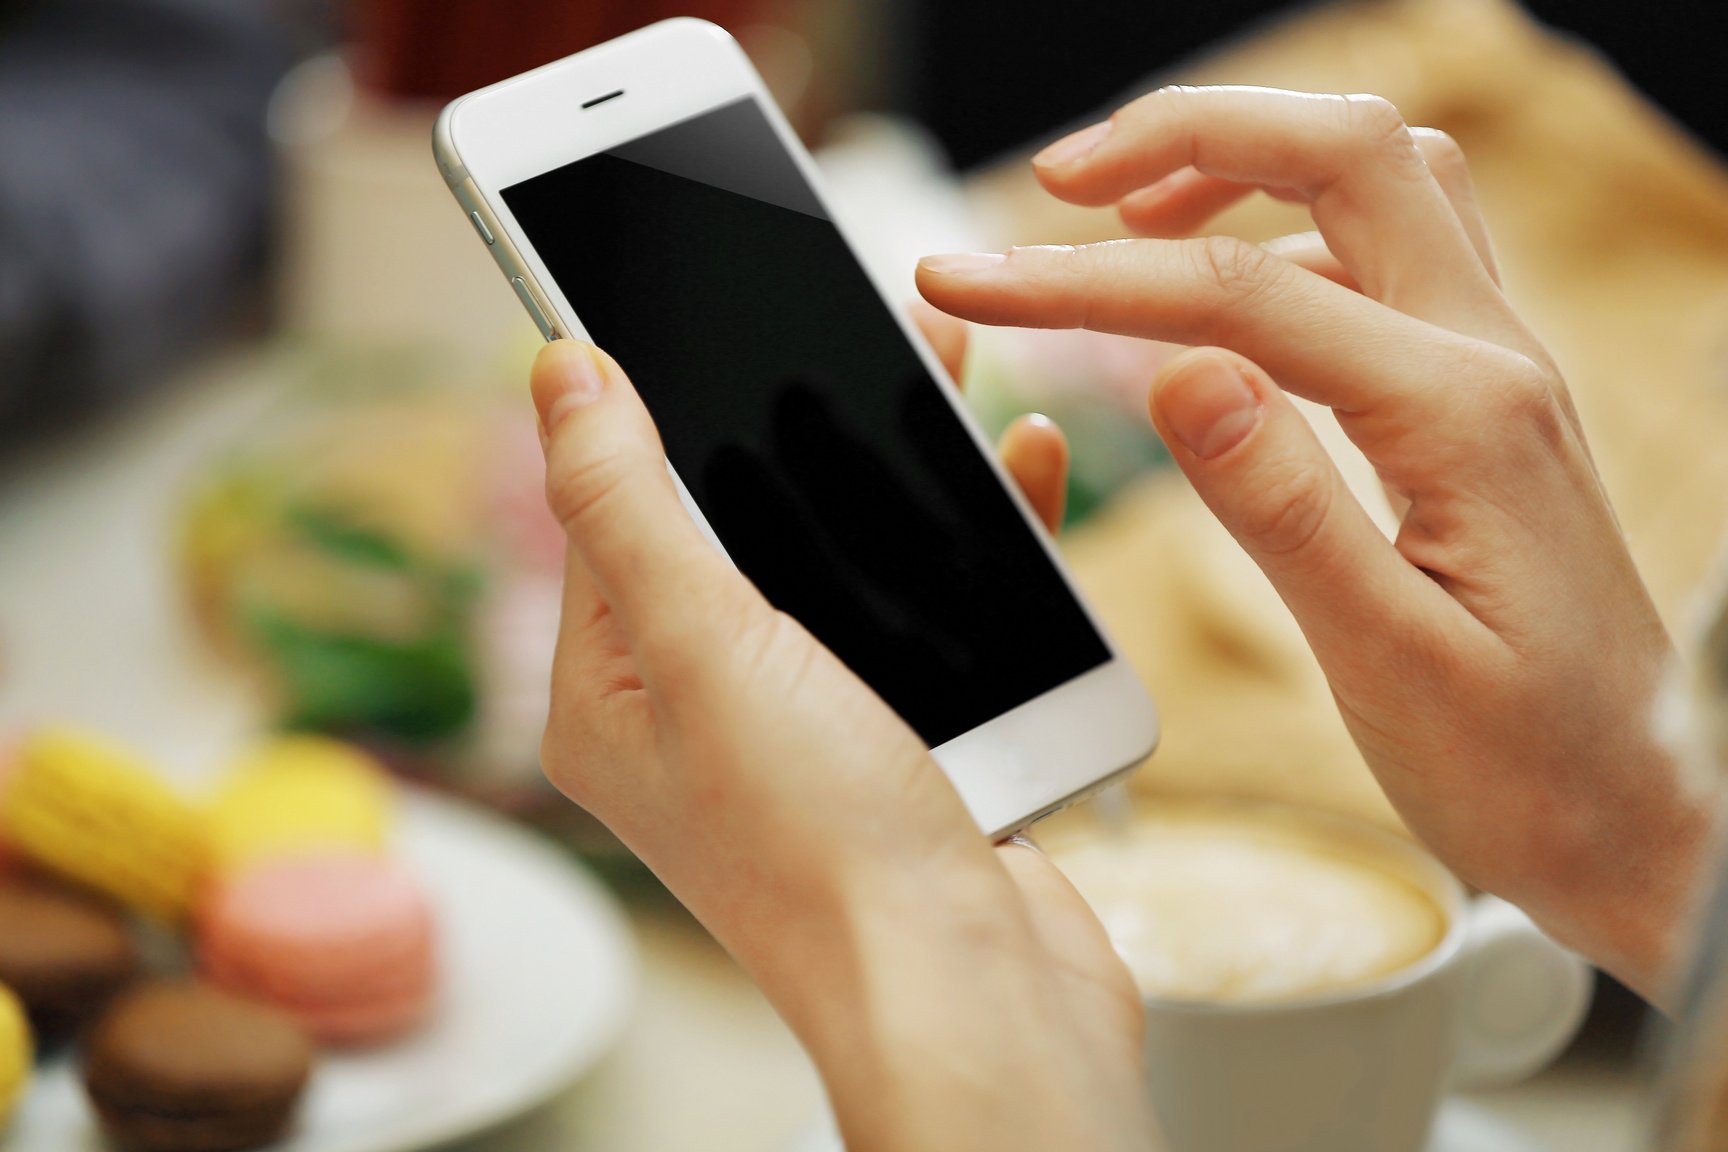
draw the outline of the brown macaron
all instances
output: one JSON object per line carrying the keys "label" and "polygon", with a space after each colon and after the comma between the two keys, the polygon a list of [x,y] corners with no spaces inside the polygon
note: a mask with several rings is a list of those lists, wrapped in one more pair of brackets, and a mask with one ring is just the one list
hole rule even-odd
{"label": "brown macaron", "polygon": [[306,1034],[289,1018],[271,1009],[192,981],[156,981],[139,984],[116,999],[91,1030],[85,1045],[84,1084],[110,1140],[125,1152],[237,1152],[271,1143],[288,1130],[312,1069],[313,1047]]}
{"label": "brown macaron", "polygon": [[0,983],[11,987],[24,1004],[39,1039],[46,1045],[65,1039],[100,1012],[114,994],[137,976],[140,965],[138,951],[118,910],[100,900],[46,880],[18,873],[0,879]]}

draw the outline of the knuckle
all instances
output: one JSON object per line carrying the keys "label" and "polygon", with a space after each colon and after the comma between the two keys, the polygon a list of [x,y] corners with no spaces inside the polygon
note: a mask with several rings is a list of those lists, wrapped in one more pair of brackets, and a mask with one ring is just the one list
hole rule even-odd
{"label": "knuckle", "polygon": [[1240,306],[1251,301],[1269,288],[1278,274],[1275,257],[1265,249],[1231,236],[1209,236],[1185,243],[1185,248],[1194,264],[1194,271],[1200,279],[1217,287],[1231,305]]}
{"label": "knuckle", "polygon": [[1383,97],[1370,94],[1357,94],[1346,97],[1344,103],[1344,126],[1348,135],[1365,147],[1380,150],[1396,147],[1406,149],[1412,147],[1407,124],[1396,106]]}
{"label": "knuckle", "polygon": [[1010,263],[1021,263],[1034,271],[1045,270],[1054,291],[1050,298],[1055,307],[1050,320],[1054,326],[1069,328],[1088,328],[1092,315],[1092,305],[1100,278],[1108,273],[1109,258],[1096,250],[1101,246],[1053,245],[1012,249],[1007,257]]}
{"label": "knuckle", "polygon": [[1344,98],[1342,128],[1345,152],[1357,162],[1391,166],[1414,175],[1424,167],[1424,160],[1404,118],[1395,105],[1382,97],[1370,95],[1355,95]]}
{"label": "knuckle", "polygon": [[560,462],[547,473],[546,491],[548,506],[559,523],[569,532],[583,531],[591,523],[608,515],[630,473],[626,461],[613,452],[573,462]]}
{"label": "knuckle", "polygon": [[1419,149],[1432,169],[1447,175],[1465,175],[1468,171],[1467,158],[1462,148],[1450,134],[1437,129],[1422,129],[1415,138]]}
{"label": "knuckle", "polygon": [[1192,96],[1197,91],[1193,85],[1168,84],[1158,87],[1119,107],[1110,117],[1113,127],[1120,127],[1146,116],[1157,114],[1168,109],[1169,105],[1180,102]]}
{"label": "knuckle", "polygon": [[1324,475],[1312,469],[1292,466],[1261,480],[1258,504],[1241,525],[1240,534],[1251,549],[1263,556],[1289,556],[1308,550],[1320,536],[1333,507],[1333,488]]}
{"label": "knuckle", "polygon": [[[1152,242],[1140,239],[1117,239],[1081,245],[1060,245],[1013,249],[1009,262],[1023,260],[1046,290],[1044,297],[1045,313],[1039,322],[1042,327],[1110,329],[1134,321],[1133,301],[1167,268]],[[1205,272],[1190,273],[1204,280]]]}
{"label": "knuckle", "polygon": [[1497,373],[1486,390],[1484,401],[1497,424],[1547,448],[1555,448],[1568,438],[1569,424],[1551,375],[1533,360],[1520,356],[1517,365],[1509,371]]}

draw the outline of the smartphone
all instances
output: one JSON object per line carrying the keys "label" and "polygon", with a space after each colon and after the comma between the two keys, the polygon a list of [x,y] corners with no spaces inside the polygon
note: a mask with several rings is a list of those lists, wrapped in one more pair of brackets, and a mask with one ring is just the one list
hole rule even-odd
{"label": "smartphone", "polygon": [[1052,543],[1004,472],[920,333],[856,258],[819,188],[815,168],[737,43],[715,24],[678,17],[458,98],[442,111],[434,133],[436,158],[448,184],[544,337],[581,336],[607,349],[629,374],[656,422],[688,513],[743,574],[847,663],[925,739],[985,833],[1008,834],[1102,786],[1148,757],[1159,735],[1156,709],[1081,597]]}

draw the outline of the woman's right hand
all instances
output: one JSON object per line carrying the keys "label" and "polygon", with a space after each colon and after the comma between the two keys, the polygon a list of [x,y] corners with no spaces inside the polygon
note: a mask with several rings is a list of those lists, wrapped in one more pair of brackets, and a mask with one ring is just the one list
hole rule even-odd
{"label": "woman's right hand", "polygon": [[[1519,903],[1553,934],[1648,994],[1659,989],[1709,826],[1709,810],[1660,743],[1651,721],[1671,645],[1629,556],[1559,370],[1503,297],[1462,154],[1443,134],[1408,127],[1385,100],[1237,88],[1157,90],[1039,155],[1036,174],[1053,195],[1083,205],[1116,204],[1128,224],[1147,235],[1180,235],[1256,186],[1308,205],[1319,232],[1263,248],[1224,238],[1138,240],[925,259],[918,282],[928,301],[957,316],[992,324],[1089,328],[1199,345],[1168,363],[1151,389],[1152,420],[1195,489],[1276,586],[1317,654],[1355,741],[1408,826],[1467,881]],[[1395,542],[1378,532],[1283,389],[1329,406],[1405,510]]]}

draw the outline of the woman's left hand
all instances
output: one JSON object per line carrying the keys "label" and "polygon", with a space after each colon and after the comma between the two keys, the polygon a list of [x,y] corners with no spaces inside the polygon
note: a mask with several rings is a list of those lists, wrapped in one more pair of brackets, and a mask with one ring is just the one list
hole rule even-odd
{"label": "woman's left hand", "polygon": [[[606,823],[743,964],[814,1055],[851,1148],[1141,1148],[1151,1136],[1139,1076],[1139,998],[1092,912],[1042,855],[1015,844],[992,849],[917,735],[820,643],[766,600],[701,534],[680,503],[649,415],[617,364],[593,346],[565,339],[544,348],[534,366],[533,391],[548,460],[548,502],[569,536],[566,585],[542,764],[555,785]],[[1052,429],[1025,425],[1009,443],[1011,469],[1032,479],[1031,502],[1052,514],[1050,474],[1060,481],[1064,450]]]}

